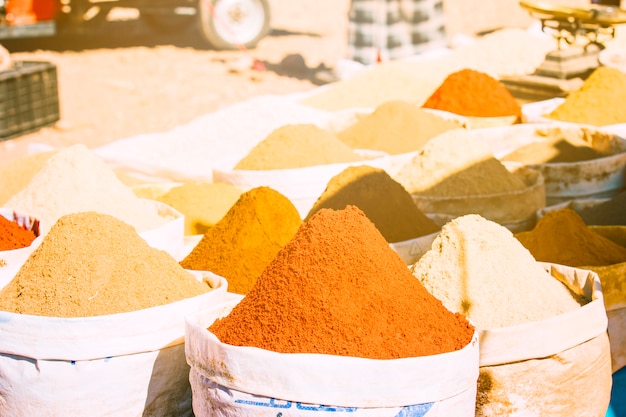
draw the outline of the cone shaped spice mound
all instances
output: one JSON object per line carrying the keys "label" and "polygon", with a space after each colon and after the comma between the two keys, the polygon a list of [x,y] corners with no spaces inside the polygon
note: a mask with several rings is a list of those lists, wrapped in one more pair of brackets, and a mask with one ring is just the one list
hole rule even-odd
{"label": "cone shaped spice mound", "polygon": [[558,210],[550,211],[540,218],[533,230],[516,234],[515,236],[533,255],[539,261],[556,263],[575,267],[580,266],[603,266],[626,262],[626,248],[617,244],[588,227],[578,213],[568,207]]}
{"label": "cone shaped spice mound", "polygon": [[[592,132],[587,129],[581,129],[575,133],[566,132],[559,129],[553,129],[539,140],[520,147],[505,155],[499,160],[521,162],[529,164],[536,164],[586,161],[604,157],[611,155],[610,152],[603,153],[593,148],[593,136],[599,139],[604,138],[607,142],[612,135],[599,132]],[[541,132],[537,130],[537,136],[541,136]],[[587,136],[589,140],[585,139]]]}
{"label": "cone shaped spice mound", "polygon": [[509,90],[498,80],[485,73],[470,69],[464,69],[449,75],[437,89],[424,103],[422,107],[442,110],[465,116],[478,117],[486,117],[521,116],[521,107]]}
{"label": "cone shaped spice mound", "polygon": [[358,161],[363,159],[331,132],[320,128],[313,124],[292,124],[277,128],[258,144],[234,166],[236,170],[270,170],[299,168],[320,165]]}
{"label": "cone shaped spice mound", "polygon": [[203,234],[212,226],[221,220],[228,211],[236,202],[244,191],[231,184],[225,183],[188,182],[175,187],[156,199],[174,208],[184,214],[185,218],[185,235]]}
{"label": "cone shaped spice mound", "polygon": [[474,329],[463,315],[451,313],[414,278],[400,257],[390,247],[371,221],[354,205],[341,210],[323,209],[301,226],[295,236],[277,255],[260,276],[248,295],[225,317],[208,328],[224,343],[239,346],[251,346],[282,353],[313,353],[379,359],[390,359],[431,355],[454,351],[464,348],[471,340]]}
{"label": "cone shaped spice mound", "polygon": [[460,121],[448,120],[424,110],[412,103],[398,100],[386,102],[377,107],[374,112],[364,117],[352,125],[338,133],[339,139],[353,148],[379,150],[393,155],[415,151],[419,150],[428,140],[437,135],[451,129],[464,127]]}
{"label": "cone shaped spice mound", "polygon": [[624,106],[624,97],[626,93],[626,74],[619,69],[601,66],[594,70],[584,83],[580,89],[569,94],[563,103],[546,116],[550,118],[562,121],[599,126],[617,124],[626,122],[626,106]]}
{"label": "cone shaped spice mound", "polygon": [[27,260],[10,283],[0,291],[0,310],[24,314],[55,317],[84,317],[129,312],[166,304],[206,293],[212,289],[207,284],[200,282],[191,274],[183,269],[167,252],[152,248],[137,233],[133,227],[111,216],[92,212],[84,212],[61,217]]}
{"label": "cone shaped spice mound", "polygon": [[411,268],[414,275],[439,299],[451,310],[466,314],[479,329],[493,329],[546,319],[580,307],[586,301],[573,293],[563,284],[547,272],[520,243],[507,228],[474,214],[458,217],[445,224],[429,250]]}
{"label": "cone shaped spice mound", "polygon": [[269,187],[257,187],[242,194],[221,221],[208,230],[193,250],[181,263],[184,268],[194,270],[208,270],[226,278],[228,282],[228,291],[245,295],[254,284],[257,278],[278,252],[295,234],[302,222],[297,210],[288,198]]}
{"label": "cone shaped spice mound", "polygon": [[496,159],[488,146],[475,138],[470,131],[463,129],[454,129],[446,132],[430,140],[418,154],[401,168],[394,178],[401,183],[409,193],[423,196],[442,197],[452,197],[496,194],[525,189],[526,185],[523,180],[508,170],[500,161]]}
{"label": "cone shaped spice mound", "polygon": [[36,236],[34,232],[21,226],[15,221],[10,220],[0,214],[0,251],[11,250],[27,247],[35,240]]}
{"label": "cone shaped spice mound", "polygon": [[323,208],[342,209],[349,205],[354,205],[364,212],[375,225],[388,242],[392,243],[404,241],[437,232],[441,228],[417,208],[411,196],[402,185],[391,178],[384,170],[363,165],[359,166],[349,167],[331,179],[325,190],[313,206],[305,221]]}
{"label": "cone shaped spice mound", "polygon": [[147,205],[134,194],[131,189],[122,183],[111,168],[82,144],[78,144],[59,151],[47,159],[44,165],[32,178],[26,187],[8,200],[5,206],[38,218],[41,222],[42,234],[45,234],[60,217],[67,214],[93,211],[113,216],[133,226],[140,232],[156,228],[166,223],[168,219],[159,215],[156,208]]}

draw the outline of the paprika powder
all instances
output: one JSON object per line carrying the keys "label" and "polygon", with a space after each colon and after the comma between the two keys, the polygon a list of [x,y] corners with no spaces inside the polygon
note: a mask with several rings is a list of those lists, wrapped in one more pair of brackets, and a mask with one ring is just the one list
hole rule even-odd
{"label": "paprika powder", "polygon": [[514,116],[521,117],[521,107],[512,94],[500,81],[485,73],[470,69],[463,69],[449,75],[435,91],[425,102],[421,107],[446,111],[464,116],[477,117],[497,117]]}
{"label": "paprika powder", "polygon": [[239,346],[251,346],[281,353],[312,353],[378,359],[391,359],[432,355],[460,350],[471,342],[475,329],[463,315],[449,311],[414,278],[399,255],[392,250],[382,235],[360,209],[351,205],[342,210],[322,209],[301,226],[291,241],[282,248],[261,274],[252,288],[227,316],[214,322],[208,329],[223,343]]}
{"label": "paprika powder", "polygon": [[0,214],[0,251],[18,249],[30,246],[30,245],[36,237],[35,232],[21,226],[16,222],[10,220]]}

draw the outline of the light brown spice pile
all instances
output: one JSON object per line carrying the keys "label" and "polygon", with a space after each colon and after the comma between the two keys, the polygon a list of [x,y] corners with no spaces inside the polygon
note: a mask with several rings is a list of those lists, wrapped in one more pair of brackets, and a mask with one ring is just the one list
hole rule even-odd
{"label": "light brown spice pile", "polygon": [[236,164],[235,169],[240,170],[265,170],[298,168],[328,164],[358,161],[363,159],[331,132],[312,124],[291,124],[277,128],[258,144],[243,158]]}
{"label": "light brown spice pile", "polygon": [[129,312],[166,304],[203,294],[211,290],[208,284],[198,281],[192,274],[185,270],[166,252],[152,248],[137,233],[133,227],[111,216],[92,212],[65,215],[57,222],[24,264],[10,283],[0,291],[0,310],[31,315],[58,317],[84,317]]}
{"label": "light brown spice pile", "polygon": [[393,155],[403,153],[417,151],[431,138],[448,130],[456,128],[462,128],[463,124],[459,121],[451,119],[445,119],[406,101],[396,100],[382,103],[371,114],[364,116],[354,124],[337,133],[339,139],[353,148],[358,149],[369,149],[382,151]]}

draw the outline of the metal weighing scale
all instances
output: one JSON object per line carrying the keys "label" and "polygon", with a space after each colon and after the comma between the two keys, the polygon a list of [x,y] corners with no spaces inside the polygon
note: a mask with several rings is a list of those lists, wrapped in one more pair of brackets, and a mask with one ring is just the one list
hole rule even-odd
{"label": "metal weighing scale", "polygon": [[626,23],[626,12],[618,7],[595,4],[591,4],[587,7],[575,7],[560,5],[547,1],[520,1],[520,6],[529,11],[530,15],[540,20],[543,32],[550,34],[556,38],[557,48],[553,51],[548,53],[543,63],[531,75],[513,76],[501,76],[501,82],[518,98],[539,100],[556,97],[564,97],[581,86],[585,78],[599,66],[599,54],[605,47],[603,43],[615,37],[615,25]]}

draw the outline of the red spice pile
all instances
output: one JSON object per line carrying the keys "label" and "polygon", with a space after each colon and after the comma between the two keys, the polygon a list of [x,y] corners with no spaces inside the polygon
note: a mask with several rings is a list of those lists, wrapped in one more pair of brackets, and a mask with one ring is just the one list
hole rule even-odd
{"label": "red spice pile", "polygon": [[18,249],[28,247],[36,237],[34,232],[23,227],[16,222],[12,221],[1,215],[0,216],[0,251]]}
{"label": "red spice pile", "polygon": [[360,209],[351,205],[342,210],[322,209],[301,226],[291,241],[283,247],[259,277],[247,296],[224,318],[216,322],[208,328],[224,343],[239,346],[252,346],[283,353],[315,353],[378,359],[390,359],[426,356],[463,349],[471,340],[475,329],[463,315],[450,312],[413,276],[398,254],[391,249],[382,235]]}
{"label": "red spice pile", "polygon": [[464,69],[449,75],[439,87],[426,101],[422,107],[446,111],[464,116],[477,117],[495,117],[514,116],[521,117],[521,107],[510,91],[498,80],[485,73],[469,69]]}

